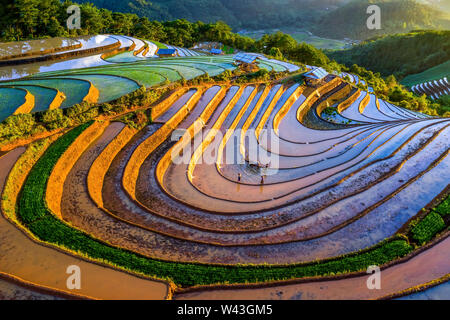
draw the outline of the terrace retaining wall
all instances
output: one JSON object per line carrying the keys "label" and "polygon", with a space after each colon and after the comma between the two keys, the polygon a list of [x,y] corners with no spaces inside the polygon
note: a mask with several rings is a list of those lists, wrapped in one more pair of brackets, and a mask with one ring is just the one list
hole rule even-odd
{"label": "terrace retaining wall", "polygon": [[342,89],[337,92],[333,93],[331,96],[327,97],[327,99],[320,102],[316,109],[319,116],[322,114],[323,110],[327,108],[329,104],[329,100],[336,100],[334,101],[340,100],[347,96],[351,93],[351,89],[352,89],[350,85],[345,85]]}
{"label": "terrace retaining wall", "polygon": [[135,199],[135,193],[136,183],[141,165],[145,160],[169,135],[184,119],[190,112],[192,108],[200,99],[205,89],[204,87],[199,87],[196,92],[180,110],[159,129],[139,146],[136,149],[131,156],[129,162],[125,168],[122,180],[122,184],[124,189],[132,199]]}
{"label": "terrace retaining wall", "polygon": [[299,108],[297,112],[297,119],[301,122],[311,106],[320,99],[323,94],[334,89],[342,83],[342,80],[338,77],[334,77],[333,79],[322,86],[320,87],[308,96]]}
{"label": "terrace retaining wall", "polygon": [[65,94],[62,92],[56,89],[57,93],[55,97],[49,106],[49,110],[51,110],[59,108],[63,102],[66,98]]}
{"label": "terrace retaining wall", "polygon": [[93,141],[103,133],[109,122],[95,122],[90,126],[78,137],[76,139],[58,160],[50,175],[48,180],[45,198],[49,210],[60,219],[62,219],[61,210],[61,201],[63,193],[63,189],[66,178],[79,158],[90,144]]}
{"label": "terrace retaining wall", "polygon": [[136,45],[133,40],[133,44],[130,46],[129,47],[117,48],[111,51],[104,53],[101,55],[101,59],[105,60],[108,58],[116,55],[127,51],[131,51],[135,49]]}
{"label": "terrace retaining wall", "polygon": [[368,92],[365,97],[362,100],[359,105],[358,109],[361,115],[362,113],[363,115],[364,110],[370,101],[370,95]]}
{"label": "terrace retaining wall", "polygon": [[25,100],[24,104],[23,104],[15,110],[14,115],[21,114],[30,113],[33,109],[35,105],[35,98],[28,90],[24,90],[26,91]]}
{"label": "terrace retaining wall", "polygon": [[277,92],[274,96],[268,107],[262,116],[260,121],[255,129],[255,133],[257,141],[259,139],[260,133],[264,125],[268,119],[271,113],[277,102],[282,95],[288,89],[284,86],[282,86]]}
{"label": "terrace retaining wall", "polygon": [[357,100],[361,93],[361,89],[357,89],[348,99],[340,103],[337,107],[338,112],[341,113],[349,107]]}
{"label": "terrace retaining wall", "polygon": [[91,83],[93,82],[88,81],[90,85],[88,93],[83,99],[84,102],[93,103],[97,103],[98,100],[100,95],[99,90]]}
{"label": "terrace retaining wall", "polygon": [[177,100],[189,90],[187,88],[183,88],[178,90],[174,92],[167,98],[163,101],[161,102],[157,105],[151,108],[151,117],[152,121],[156,119],[162,114]]}
{"label": "terrace retaining wall", "polygon": [[[194,137],[205,125],[209,120],[212,115],[220,103],[226,95],[226,91],[222,88],[216,95],[207,105],[202,113],[186,131],[190,137]],[[179,151],[183,150],[185,145],[191,143],[191,140],[183,139],[168,150],[160,160],[157,166],[155,176],[156,174],[156,179],[163,190],[165,190],[163,183],[163,178],[168,168],[172,161],[172,155],[175,149],[178,149]],[[233,98],[229,103],[226,108],[221,114],[218,119],[218,121],[226,118],[227,114],[225,110],[236,103],[243,91],[241,87],[241,90],[237,92]],[[202,143],[202,152],[205,142],[209,142],[206,138]],[[194,151],[192,158],[194,158],[198,149]],[[219,129],[215,125],[210,129]],[[190,174],[190,171],[187,173]]]}
{"label": "terrace retaining wall", "polygon": [[[273,127],[274,129],[277,133],[278,135],[278,129],[282,119],[284,118],[291,108],[295,101],[292,101],[292,103],[287,103],[282,106],[279,111],[274,117],[273,122]],[[305,88],[301,86],[294,92],[301,95],[304,91]]]}
{"label": "terrace retaining wall", "polygon": [[122,130],[108,145],[96,159],[93,163],[89,171],[87,179],[87,186],[90,197],[95,202],[98,207],[103,208],[103,203],[102,190],[105,176],[113,161],[116,156],[127,144],[138,131],[136,129],[125,126]]}

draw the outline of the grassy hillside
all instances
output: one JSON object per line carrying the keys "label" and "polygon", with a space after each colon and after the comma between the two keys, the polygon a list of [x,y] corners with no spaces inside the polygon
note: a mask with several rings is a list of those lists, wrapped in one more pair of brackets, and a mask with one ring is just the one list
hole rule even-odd
{"label": "grassy hillside", "polygon": [[[450,27],[449,20],[443,12],[424,4],[411,0],[355,0],[322,17],[320,21],[313,29],[315,34],[338,39],[349,38],[362,40],[386,34],[403,33],[418,29],[445,29]],[[371,4],[377,4],[381,9],[381,30],[371,30],[367,28],[367,20],[369,16],[366,12],[367,8]]]}
{"label": "grassy hillside", "polygon": [[450,31],[419,31],[411,33],[386,36],[382,37],[376,40],[363,43],[350,49],[338,51],[328,52],[329,57],[348,66],[355,64],[362,66],[375,72],[379,72],[385,76],[392,74],[401,77],[422,72],[437,65],[444,63],[450,59]]}
{"label": "grassy hillside", "polygon": [[449,61],[426,70],[423,72],[416,74],[410,75],[404,78],[401,83],[406,86],[412,86],[417,84],[426,82],[434,80],[442,79],[444,77],[450,78],[450,59]]}

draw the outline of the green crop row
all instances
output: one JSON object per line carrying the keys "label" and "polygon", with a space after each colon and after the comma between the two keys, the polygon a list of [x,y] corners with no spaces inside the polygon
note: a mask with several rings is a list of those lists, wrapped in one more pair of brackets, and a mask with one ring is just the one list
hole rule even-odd
{"label": "green crop row", "polygon": [[429,241],[440,232],[446,228],[450,221],[450,195],[449,195],[444,199],[427,214],[424,218],[420,219],[416,219],[411,222],[409,226],[410,230],[409,232],[411,240],[420,245],[422,245]]}
{"label": "green crop row", "polygon": [[19,217],[22,222],[28,225],[39,219],[45,218],[48,214],[48,210],[44,201],[47,182],[48,178],[61,155],[64,153],[71,144],[83,131],[94,122],[90,121],[73,129],[59,139],[49,149],[36,164],[31,171],[22,190],[18,203],[20,209],[20,213]]}

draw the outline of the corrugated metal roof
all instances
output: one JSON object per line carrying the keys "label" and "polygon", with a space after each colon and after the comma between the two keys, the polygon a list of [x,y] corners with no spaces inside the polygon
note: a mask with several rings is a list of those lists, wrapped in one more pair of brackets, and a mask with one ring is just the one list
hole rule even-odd
{"label": "corrugated metal roof", "polygon": [[210,52],[213,54],[221,54],[222,52],[222,50],[221,49],[217,49],[213,48]]}
{"label": "corrugated metal roof", "polygon": [[259,58],[263,59],[266,57],[262,54],[256,53],[246,53],[249,55],[255,56]]}
{"label": "corrugated metal roof", "polygon": [[322,79],[328,75],[328,71],[327,73],[323,68],[317,67],[318,68],[314,68],[310,71],[306,73],[305,72],[305,77],[306,77],[319,80]]}
{"label": "corrugated metal roof", "polygon": [[159,49],[157,52],[158,55],[162,54],[165,55],[171,55],[176,53],[176,49]]}
{"label": "corrugated metal roof", "polygon": [[254,63],[258,58],[257,56],[244,53],[238,53],[233,57],[234,59],[235,60],[246,63]]}

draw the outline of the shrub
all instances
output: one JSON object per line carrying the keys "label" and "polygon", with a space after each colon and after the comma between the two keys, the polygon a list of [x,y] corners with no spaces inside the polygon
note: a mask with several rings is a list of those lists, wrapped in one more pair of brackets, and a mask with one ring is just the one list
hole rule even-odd
{"label": "shrub", "polygon": [[20,136],[28,134],[32,130],[35,125],[35,120],[32,114],[19,114],[8,117],[1,125],[0,128],[0,138],[11,136]]}
{"label": "shrub", "polygon": [[131,128],[137,129],[141,129],[150,122],[150,120],[146,113],[143,111],[137,111],[135,112],[129,113],[118,119],[118,121],[122,122],[126,124]]}
{"label": "shrub", "polygon": [[219,75],[218,75],[214,78],[218,81],[229,81],[233,77],[233,73],[229,70],[225,70],[224,72]]}
{"label": "shrub", "polygon": [[51,110],[48,110],[42,113],[41,121],[45,124],[48,124],[54,122],[59,122],[63,120],[64,118],[63,110],[61,109],[55,109]]}
{"label": "shrub", "polygon": [[93,105],[93,104],[87,102],[83,102],[79,104],[77,104],[69,108],[65,109],[65,115],[70,118],[72,119],[76,119],[78,115],[79,115],[89,110]]}
{"label": "shrub", "polygon": [[65,128],[71,125],[72,121],[64,115],[64,113],[62,109],[54,109],[52,110],[48,110],[42,113],[41,117],[40,118],[44,125],[48,130],[52,130],[60,128]]}

